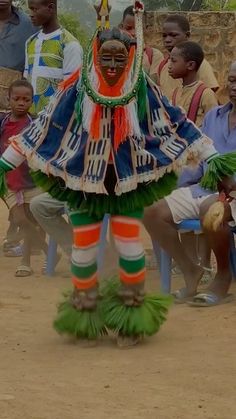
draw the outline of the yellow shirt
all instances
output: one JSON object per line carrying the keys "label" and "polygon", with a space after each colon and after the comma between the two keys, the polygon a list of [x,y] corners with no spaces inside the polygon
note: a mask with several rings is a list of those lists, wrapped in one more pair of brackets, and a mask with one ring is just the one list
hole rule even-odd
{"label": "yellow shirt", "polygon": [[157,70],[161,61],[162,61],[164,57],[161,51],[157,49],[153,48],[151,48],[153,52],[152,58],[152,62],[151,63],[147,54],[145,50],[144,52],[143,61],[143,67],[146,73],[156,82],[157,80]]}
{"label": "yellow shirt", "polygon": [[[208,111],[218,105],[217,99],[215,94],[210,88],[206,88],[203,92],[201,97],[199,106],[197,111],[197,115],[195,123],[199,128],[202,124],[203,118]],[[196,81],[190,85],[179,87],[178,88],[175,99],[175,105],[182,107],[186,113],[188,113],[192,99],[198,87],[203,81]]]}
{"label": "yellow shirt", "polygon": [[[173,92],[177,87],[181,87],[182,83],[182,79],[174,79],[169,75],[168,70],[168,64],[169,66],[168,60],[167,62],[163,67],[161,70],[160,76],[158,76],[159,80],[159,84],[163,94],[169,99],[171,100]],[[216,89],[220,86],[219,85],[215,76],[212,68],[208,61],[204,59],[198,71],[198,80],[201,80],[205,85],[211,89]]]}

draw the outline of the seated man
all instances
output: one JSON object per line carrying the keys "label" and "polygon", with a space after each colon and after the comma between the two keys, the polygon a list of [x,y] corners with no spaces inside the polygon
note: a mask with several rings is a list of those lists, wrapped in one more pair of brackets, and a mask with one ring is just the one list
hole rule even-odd
{"label": "seated man", "polygon": [[49,236],[53,238],[67,256],[70,257],[72,249],[72,228],[70,224],[64,219],[63,214],[66,212],[65,207],[65,203],[53,198],[47,193],[44,193],[37,196],[32,199],[30,205],[30,209],[35,219],[41,227]]}
{"label": "seated man", "polygon": [[[182,187],[176,190],[166,197],[151,207],[147,208],[145,212],[144,223],[147,230],[154,240],[158,240],[159,244],[174,258],[183,273],[186,287],[176,291],[175,294],[176,301],[180,302],[184,302],[193,298],[192,304],[202,306],[211,306],[229,300],[227,293],[231,282],[230,259],[230,230],[227,224],[222,226],[217,232],[206,231],[206,234],[217,261],[217,272],[215,278],[205,294],[196,294],[198,285],[204,271],[202,267],[195,264],[188,256],[183,246],[180,241],[176,225],[185,219],[191,219],[202,218],[211,204],[218,199],[218,194],[212,194],[201,188],[199,184],[196,184],[201,178],[204,172],[204,166],[200,165],[196,170],[186,169],[182,176]],[[213,139],[215,147],[219,153],[231,152],[236,150],[236,61],[230,67],[228,78],[228,87],[230,102],[223,106],[219,106],[209,111],[204,120],[202,129],[204,133]],[[232,214],[234,219],[234,210]]]}

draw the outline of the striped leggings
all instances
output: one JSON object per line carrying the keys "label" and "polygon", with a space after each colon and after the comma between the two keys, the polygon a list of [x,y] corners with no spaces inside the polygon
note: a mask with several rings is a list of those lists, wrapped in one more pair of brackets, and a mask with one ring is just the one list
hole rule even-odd
{"label": "striped leggings", "polygon": [[[72,281],[74,286],[79,290],[87,292],[98,285],[97,257],[102,221],[93,218],[86,213],[76,212],[71,212],[70,217],[73,228],[73,232],[72,269]],[[145,278],[145,261],[144,250],[140,238],[140,232],[142,212],[138,212],[133,214],[111,216],[111,229],[114,239],[116,248],[119,254],[119,276],[123,285],[131,286],[143,283]]]}

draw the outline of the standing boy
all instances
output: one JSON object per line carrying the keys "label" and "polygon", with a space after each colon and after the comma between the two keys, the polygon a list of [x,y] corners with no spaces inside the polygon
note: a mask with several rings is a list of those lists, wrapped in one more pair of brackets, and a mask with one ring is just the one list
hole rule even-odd
{"label": "standing boy", "polygon": [[[198,127],[200,127],[207,112],[218,105],[215,93],[200,80],[197,77],[197,73],[204,59],[204,53],[200,45],[194,42],[188,41],[180,43],[172,49],[169,61],[169,73],[172,79],[182,79],[182,86],[177,87],[173,92],[172,99],[172,105],[181,106],[185,111],[189,119],[193,121]],[[204,281],[208,281],[212,274],[211,264],[210,260],[211,252],[207,243],[204,235],[196,235],[191,232],[181,235],[181,241],[191,258],[198,263],[200,262],[205,271],[204,277]],[[184,169],[180,177],[179,186],[184,186],[188,181],[188,177],[189,169]]]}
{"label": "standing boy", "polygon": [[[181,42],[189,41],[190,35],[190,26],[188,20],[182,15],[169,15],[163,25],[162,32],[163,40],[165,49],[167,50],[167,54],[165,58],[159,65],[157,71],[157,75],[162,92],[170,99],[172,98],[172,94],[176,87],[181,86],[181,79],[173,79],[169,74],[168,68],[169,64],[169,60],[170,54],[173,48]],[[206,86],[216,91],[219,87],[218,83],[215,76],[212,68],[208,61],[204,59],[199,69],[198,74],[198,79],[205,83]]]}
{"label": "standing boy", "polygon": [[25,55],[25,42],[36,30],[33,26],[28,16],[24,13],[16,8],[12,4],[12,0],[5,0],[0,2],[0,111],[5,111],[8,107],[8,90],[11,83],[15,80],[21,78],[24,69]]}
{"label": "standing boy", "polygon": [[[164,58],[162,53],[160,50],[147,46],[145,46],[143,60],[143,67],[146,73],[152,78],[156,81],[156,77],[157,69],[160,63],[163,59]],[[128,6],[125,10],[123,14],[122,24],[121,22],[120,28],[129,33],[132,37],[136,37],[135,30],[135,18],[133,8],[133,6]]]}
{"label": "standing boy", "polygon": [[[30,264],[31,249],[34,241],[47,254],[47,246],[40,232],[35,226],[35,222],[29,210],[29,203],[33,197],[40,194],[40,189],[35,186],[29,172],[28,164],[24,162],[17,168],[6,175],[8,190],[4,197],[4,199],[9,209],[9,214],[21,231],[24,241],[22,262],[16,271],[15,275],[19,277],[24,277],[32,274],[32,270]],[[32,119],[28,112],[32,104],[33,90],[29,82],[25,80],[17,80],[9,87],[9,101],[11,110],[5,116],[1,123],[0,142],[0,150],[2,154],[10,143],[9,139],[18,134],[23,130],[31,123]]]}
{"label": "standing boy", "polygon": [[[25,77],[30,80],[34,88],[33,107],[32,112],[37,113],[44,109],[51,97],[55,92],[59,83],[68,77],[82,65],[82,49],[78,41],[66,30],[60,27],[57,17],[57,0],[29,0],[30,15],[33,23],[38,26],[42,26],[42,30],[28,40],[26,47],[26,54]],[[32,199],[30,208],[35,218],[44,230],[54,238],[63,248],[67,254],[71,253],[72,234],[70,226],[64,219],[62,215],[64,208],[64,203],[50,197],[46,192]]]}
{"label": "standing boy", "polygon": [[204,59],[204,54],[202,49],[199,44],[189,41],[178,44],[171,52],[168,66],[169,74],[174,80],[178,79],[182,79],[182,85],[175,88],[173,92],[171,100],[173,105],[180,106],[184,109],[187,114],[188,118],[192,120],[199,128],[202,124],[202,122],[205,115],[209,110],[218,105],[216,97],[214,93],[210,88],[206,86],[204,82],[198,79],[198,75],[197,73]]}
{"label": "standing boy", "polygon": [[31,83],[34,90],[33,107],[32,112],[36,114],[42,110],[48,103],[50,99],[57,89],[59,82],[71,75],[77,69],[82,65],[82,49],[78,41],[66,30],[60,27],[57,16],[57,0],[29,0],[28,4],[30,12],[30,16],[33,24],[43,28],[29,39],[26,44],[26,59],[24,75]]}

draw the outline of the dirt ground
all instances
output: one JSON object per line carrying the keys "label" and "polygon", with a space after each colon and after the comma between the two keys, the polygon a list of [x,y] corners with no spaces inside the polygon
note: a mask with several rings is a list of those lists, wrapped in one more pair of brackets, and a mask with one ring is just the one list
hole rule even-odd
{"label": "dirt ground", "polygon": [[[35,275],[27,279],[14,278],[14,271],[20,260],[0,257],[1,268],[0,283],[0,419],[174,419],[236,419],[236,400],[235,395],[236,373],[236,302],[209,309],[196,309],[182,305],[173,307],[161,332],[142,345],[132,350],[119,350],[113,341],[106,340],[94,348],[84,348],[58,336],[52,328],[52,320],[55,314],[55,307],[60,298],[61,292],[70,286],[66,262],[59,264],[58,275],[51,279],[39,275],[43,261],[42,257],[35,257],[33,266]],[[7,211],[0,203],[0,241],[5,236]],[[152,270],[148,276],[148,288],[154,290],[160,287],[156,272]],[[106,269],[114,268],[113,260],[107,257],[110,262]],[[177,286],[175,280],[173,286]]]}

